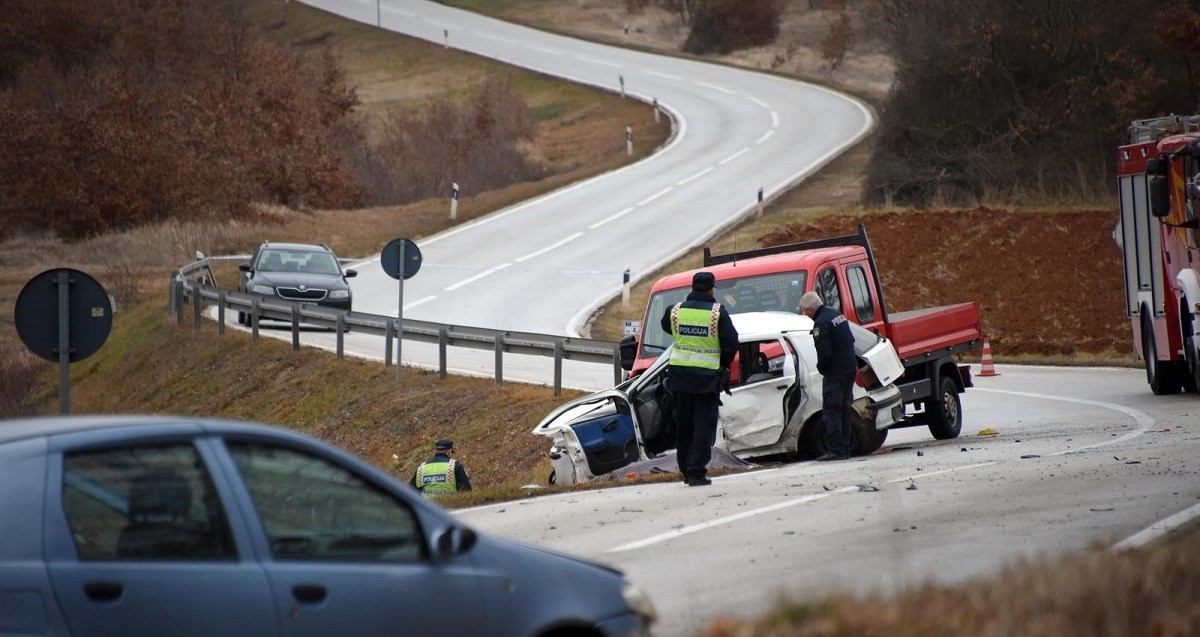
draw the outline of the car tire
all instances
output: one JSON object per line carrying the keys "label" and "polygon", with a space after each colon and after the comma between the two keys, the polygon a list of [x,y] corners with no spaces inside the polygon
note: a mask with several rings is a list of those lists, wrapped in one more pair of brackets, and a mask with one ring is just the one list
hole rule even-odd
{"label": "car tire", "polygon": [[868,423],[864,423],[864,430],[865,434],[862,438],[863,447],[854,455],[869,455],[879,450],[883,445],[887,438],[889,430],[887,429],[878,430]]}
{"label": "car tire", "polygon": [[937,394],[924,404],[928,420],[928,428],[935,439],[942,440],[955,438],[960,434],[962,422],[961,403],[957,386],[951,378],[943,376],[939,381]]}
{"label": "car tire", "polygon": [[[798,454],[803,458],[814,458],[826,454],[828,450],[825,432],[825,424],[820,412],[802,428],[798,445]],[[851,434],[850,451],[852,456],[864,455],[877,450],[878,446],[866,451],[875,440],[868,432],[869,425],[855,410],[851,410]],[[880,447],[886,437],[886,429],[878,439]]]}

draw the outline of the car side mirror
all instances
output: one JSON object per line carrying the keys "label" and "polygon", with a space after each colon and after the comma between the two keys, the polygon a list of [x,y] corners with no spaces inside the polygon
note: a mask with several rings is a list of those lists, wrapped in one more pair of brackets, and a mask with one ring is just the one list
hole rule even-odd
{"label": "car side mirror", "polygon": [[636,357],[637,347],[637,335],[630,334],[623,337],[619,343],[619,347],[621,366],[626,372],[631,371]]}
{"label": "car side mirror", "polygon": [[248,272],[252,271],[252,267],[250,263],[246,262],[248,263],[243,263],[238,266],[239,270],[243,272]]}
{"label": "car side mirror", "polygon": [[1155,175],[1148,178],[1148,192],[1151,215],[1159,219],[1169,214],[1170,210],[1168,191],[1167,178],[1161,175]]}
{"label": "car side mirror", "polygon": [[344,273],[344,278],[352,278],[357,276],[357,271],[353,269],[346,269]]}
{"label": "car side mirror", "polygon": [[446,559],[466,553],[474,546],[477,540],[477,534],[472,530],[465,527],[452,526],[435,537],[434,546],[437,556],[441,558]]}

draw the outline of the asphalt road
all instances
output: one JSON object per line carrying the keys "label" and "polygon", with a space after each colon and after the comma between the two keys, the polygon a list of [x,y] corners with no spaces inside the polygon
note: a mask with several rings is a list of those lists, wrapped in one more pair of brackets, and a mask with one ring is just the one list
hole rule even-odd
{"label": "asphalt road", "polygon": [[[828,591],[888,592],[929,579],[952,583],[990,574],[1021,558],[1038,559],[1099,544],[1108,546],[1189,507],[1200,507],[1200,400],[1195,395],[1151,396],[1140,370],[1047,368],[999,366],[1000,376],[980,379],[963,397],[965,419],[961,438],[936,442],[924,428],[896,431],[879,454],[835,463],[802,462],[716,478],[710,487],[694,488],[673,482],[563,494],[460,511],[458,516],[475,528],[618,566],[649,592],[663,618],[654,633],[663,636],[696,635],[714,616],[753,616],[767,609],[781,593],[809,598]],[[999,435],[977,435],[988,427]]]}
{"label": "asphalt road", "polygon": [[[649,103],[654,100],[675,119],[674,137],[658,152],[636,164],[557,191],[419,242],[423,257],[422,271],[404,283],[404,317],[442,323],[550,334],[576,335],[597,307],[620,293],[625,268],[637,280],[754,211],[760,186],[768,199],[810,174],[868,132],[874,120],[858,101],[815,85],[754,72],[643,53],[556,36],[431,3],[413,0],[393,1],[305,0],[307,4],[367,23],[439,43],[466,51],[616,92],[622,90]],[[360,276],[352,281],[356,310],[390,316],[398,315],[397,283],[384,274],[377,261],[359,265]],[[566,385],[593,389],[612,385],[611,371],[569,365]],[[458,372],[492,374],[491,352],[457,351],[453,366]],[[549,382],[550,361],[518,362],[504,376]],[[404,345],[405,362],[434,366],[436,348]],[[349,351],[360,355],[381,356],[379,341],[363,336],[347,340]],[[625,130],[613,130],[614,138],[623,139]],[[395,236],[380,236],[380,247]],[[314,340],[332,342],[328,336],[316,335]]]}

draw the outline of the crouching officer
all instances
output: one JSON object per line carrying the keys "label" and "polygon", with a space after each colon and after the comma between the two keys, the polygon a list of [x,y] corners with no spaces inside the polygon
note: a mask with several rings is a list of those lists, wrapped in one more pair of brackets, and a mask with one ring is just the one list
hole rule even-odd
{"label": "crouching officer", "polygon": [[448,439],[442,439],[435,442],[435,455],[419,465],[410,483],[429,499],[447,493],[459,491],[470,491],[472,487],[465,468],[462,463],[453,458],[454,452],[453,442]]}
{"label": "crouching officer", "polygon": [[711,272],[698,272],[693,276],[692,290],[684,301],[666,309],[661,321],[662,329],[674,337],[674,346],[668,362],[666,388],[673,395],[677,462],[685,483],[691,487],[711,484],[707,471],[718,423],[719,392],[728,386],[729,368],[738,349],[739,337],[728,312],[714,297],[715,277]]}

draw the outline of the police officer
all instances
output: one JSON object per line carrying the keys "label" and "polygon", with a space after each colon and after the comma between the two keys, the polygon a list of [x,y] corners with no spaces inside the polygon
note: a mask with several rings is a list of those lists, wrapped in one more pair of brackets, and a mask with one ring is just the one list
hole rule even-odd
{"label": "police officer", "polygon": [[823,395],[822,414],[826,431],[827,453],[817,458],[818,462],[850,458],[852,433],[851,427],[852,391],[857,364],[853,346],[853,337],[847,319],[840,313],[823,305],[822,299],[816,291],[809,291],[800,298],[799,311],[814,320],[813,336],[818,359],[817,367],[823,378]]}
{"label": "police officer", "polygon": [[707,476],[707,469],[716,435],[720,391],[728,387],[729,369],[738,347],[739,338],[728,312],[714,297],[715,277],[711,272],[701,271],[693,276],[692,289],[685,301],[666,309],[661,320],[663,331],[673,334],[674,346],[668,364],[666,386],[673,396],[677,460],[684,482],[690,486],[710,485],[711,481]]}
{"label": "police officer", "polygon": [[454,452],[453,442],[448,439],[441,439],[435,442],[435,455],[419,465],[410,483],[428,498],[458,491],[470,491],[472,487],[465,468],[462,463],[453,458]]}

